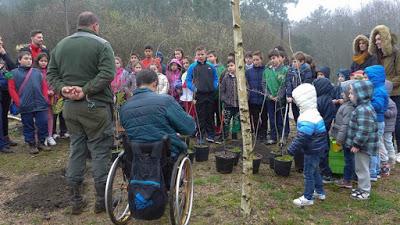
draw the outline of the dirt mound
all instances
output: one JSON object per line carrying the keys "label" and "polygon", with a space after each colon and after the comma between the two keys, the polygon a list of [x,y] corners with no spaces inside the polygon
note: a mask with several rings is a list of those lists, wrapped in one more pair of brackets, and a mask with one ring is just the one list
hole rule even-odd
{"label": "dirt mound", "polygon": [[69,202],[69,191],[65,177],[63,177],[63,171],[57,171],[44,175],[39,175],[35,176],[18,186],[15,190],[17,196],[13,199],[5,203],[5,208],[7,208],[11,211],[17,211],[21,212],[39,210],[39,211],[48,212],[53,211],[60,208],[64,208],[68,206]]}

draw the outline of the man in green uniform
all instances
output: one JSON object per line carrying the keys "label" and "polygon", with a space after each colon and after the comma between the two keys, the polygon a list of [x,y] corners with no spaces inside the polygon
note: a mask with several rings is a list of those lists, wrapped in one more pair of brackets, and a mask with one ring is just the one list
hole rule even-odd
{"label": "man in green uniform", "polygon": [[96,15],[91,12],[82,12],[78,18],[78,31],[74,34],[61,40],[52,52],[47,75],[47,80],[52,87],[65,98],[63,114],[68,128],[71,134],[70,153],[67,171],[67,180],[71,188],[72,214],[80,214],[87,203],[82,196],[81,190],[86,162],[87,151],[91,151],[92,159],[93,175],[95,184],[96,196],[95,213],[105,212],[104,194],[112,143],[112,113],[111,108],[113,101],[110,84],[114,77],[115,70],[113,49],[107,41],[99,37],[99,21]]}

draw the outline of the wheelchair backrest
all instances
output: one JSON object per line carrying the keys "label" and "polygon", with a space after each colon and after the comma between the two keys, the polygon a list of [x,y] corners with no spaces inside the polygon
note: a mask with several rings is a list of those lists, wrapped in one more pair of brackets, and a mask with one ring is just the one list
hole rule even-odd
{"label": "wheelchair backrest", "polygon": [[166,158],[170,156],[170,141],[168,136],[166,134],[160,141],[148,143],[140,143],[132,141],[130,143],[130,149],[134,155],[135,154],[141,155],[141,154],[159,158]]}

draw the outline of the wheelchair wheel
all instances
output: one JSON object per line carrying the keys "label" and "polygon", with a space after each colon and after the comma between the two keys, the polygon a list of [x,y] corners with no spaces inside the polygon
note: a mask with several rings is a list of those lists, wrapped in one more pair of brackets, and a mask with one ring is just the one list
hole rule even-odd
{"label": "wheelchair wheel", "polygon": [[172,225],[188,225],[190,217],[192,208],[194,191],[193,190],[193,177],[191,161],[187,156],[182,154],[178,158],[174,166],[172,173],[170,191],[169,195],[170,213],[170,221]]}
{"label": "wheelchair wheel", "polygon": [[129,180],[126,176],[123,171],[123,162],[122,158],[124,152],[121,152],[115,160],[112,165],[108,175],[107,180],[105,194],[106,210],[112,222],[117,225],[123,225],[127,223],[130,218],[130,214],[127,189],[128,191],[128,184]]}

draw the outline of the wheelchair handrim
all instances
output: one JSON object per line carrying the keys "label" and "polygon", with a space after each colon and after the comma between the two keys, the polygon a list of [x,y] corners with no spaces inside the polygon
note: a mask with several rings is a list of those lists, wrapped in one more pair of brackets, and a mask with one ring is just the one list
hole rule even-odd
{"label": "wheelchair handrim", "polygon": [[[190,172],[190,177],[189,190],[190,192],[189,201],[186,200],[184,210],[187,206],[188,207],[188,211],[186,215],[182,216],[182,212],[180,212],[179,199],[179,190],[180,178],[182,174],[183,169],[183,165],[188,164],[185,168],[185,172],[192,171],[191,168],[192,168],[190,160],[188,157],[184,157],[179,167],[178,172],[177,178],[175,182],[175,187],[179,187],[175,189],[175,209],[177,210],[177,214],[179,222],[179,225],[184,224],[182,225],[187,225],[189,221],[192,209],[193,199],[194,190],[193,189],[193,174],[194,173]],[[184,221],[181,220],[184,219]]]}

